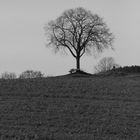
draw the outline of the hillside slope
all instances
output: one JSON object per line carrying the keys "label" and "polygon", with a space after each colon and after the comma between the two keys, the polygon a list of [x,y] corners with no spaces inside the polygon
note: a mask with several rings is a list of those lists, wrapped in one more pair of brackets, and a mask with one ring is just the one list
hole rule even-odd
{"label": "hillside slope", "polygon": [[19,137],[24,140],[26,136],[30,139],[36,139],[41,140],[41,138],[45,140],[46,138],[66,140],[67,139],[74,139],[78,140],[85,139],[111,139],[115,140],[127,139],[131,139],[135,140],[140,138],[140,75],[129,75],[125,76],[105,76],[73,77],[67,76],[57,77],[38,79],[27,79],[5,80],[0,80],[0,136],[3,136],[5,139]]}

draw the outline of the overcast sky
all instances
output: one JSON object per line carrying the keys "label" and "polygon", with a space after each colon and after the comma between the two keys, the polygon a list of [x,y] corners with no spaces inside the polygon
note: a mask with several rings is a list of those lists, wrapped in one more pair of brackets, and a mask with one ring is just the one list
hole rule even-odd
{"label": "overcast sky", "polygon": [[72,8],[81,7],[91,11],[93,14],[97,13],[101,17],[103,17],[108,26],[115,36],[115,40],[114,45],[115,51],[108,50],[95,59],[93,56],[84,56],[81,60],[81,68],[89,72],[93,73],[93,67],[102,57],[107,56],[113,56],[118,64],[123,66],[128,65],[140,65],[140,0],[0,0],[0,73],[7,71],[11,72],[15,72],[19,74],[25,70],[39,70],[48,75],[62,75],[68,73],[69,69],[75,67],[75,61],[71,54],[68,55],[54,54],[51,49],[48,49],[45,47],[46,41],[44,28],[45,24],[61,15],[64,10],[67,10]]}

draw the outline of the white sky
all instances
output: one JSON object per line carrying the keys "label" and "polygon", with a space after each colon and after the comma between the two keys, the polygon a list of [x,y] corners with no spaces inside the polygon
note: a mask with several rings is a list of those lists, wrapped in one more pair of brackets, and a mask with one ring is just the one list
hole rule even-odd
{"label": "white sky", "polygon": [[114,34],[116,38],[114,43],[115,51],[111,51],[107,50],[96,59],[92,56],[84,56],[81,60],[81,68],[89,72],[93,73],[93,67],[102,57],[107,56],[112,56],[115,58],[116,62],[123,66],[126,65],[140,65],[140,26],[140,0],[0,0],[0,73],[7,71],[11,72],[15,72],[19,74],[25,70],[39,70],[48,75],[55,75],[64,74],[68,73],[69,69],[75,67],[75,61],[71,54],[68,55],[54,54],[51,49],[45,48],[46,40],[44,28],[45,24],[61,15],[62,12],[71,8],[82,7],[88,10],[91,10],[93,14],[97,13],[101,18],[102,16],[110,29]]}

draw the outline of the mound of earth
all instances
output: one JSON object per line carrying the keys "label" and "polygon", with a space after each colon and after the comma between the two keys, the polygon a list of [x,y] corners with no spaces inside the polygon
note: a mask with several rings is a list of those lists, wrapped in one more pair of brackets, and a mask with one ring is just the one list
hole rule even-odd
{"label": "mound of earth", "polygon": [[81,70],[78,70],[70,74],[67,75],[74,77],[87,77],[88,75],[88,77],[93,75],[91,74]]}

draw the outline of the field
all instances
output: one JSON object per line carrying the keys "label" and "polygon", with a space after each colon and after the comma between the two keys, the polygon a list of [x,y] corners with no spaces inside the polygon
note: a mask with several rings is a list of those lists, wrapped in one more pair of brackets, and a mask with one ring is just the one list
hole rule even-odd
{"label": "field", "polygon": [[91,140],[140,140],[140,75],[136,75],[116,76],[99,76],[77,77],[63,76],[57,77],[53,77],[38,79],[26,79],[4,80],[0,80],[0,138],[4,140],[16,140],[14,139],[23,140]]}

